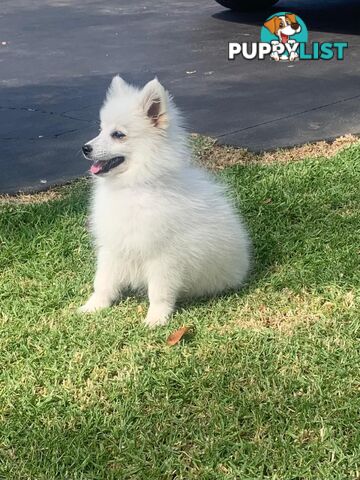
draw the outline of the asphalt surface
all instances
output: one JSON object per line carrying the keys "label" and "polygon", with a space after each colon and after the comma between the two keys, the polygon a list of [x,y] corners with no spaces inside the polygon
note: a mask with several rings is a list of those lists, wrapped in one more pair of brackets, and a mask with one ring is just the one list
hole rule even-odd
{"label": "asphalt surface", "polygon": [[[119,73],[127,80],[141,85],[156,75],[170,91],[186,116],[190,131],[218,137],[221,142],[256,150],[269,149],[323,139],[330,139],[346,133],[360,133],[360,39],[360,6],[357,0],[280,1],[273,9],[255,13],[239,14],[225,10],[213,0],[152,1],[104,0],[2,0],[0,17],[0,192],[33,191],[66,181],[86,173],[88,165],[80,153],[81,144],[96,135],[98,112],[107,86],[113,74]],[[344,61],[304,61],[291,64],[266,61],[227,60],[227,42],[259,41],[260,27],[271,12],[288,10],[301,16],[309,29],[310,41],[348,41],[350,45]]]}

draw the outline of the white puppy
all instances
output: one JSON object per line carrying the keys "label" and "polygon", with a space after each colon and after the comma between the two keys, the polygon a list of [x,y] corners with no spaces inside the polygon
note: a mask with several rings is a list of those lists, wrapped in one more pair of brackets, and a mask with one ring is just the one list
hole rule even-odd
{"label": "white puppy", "polygon": [[192,164],[186,135],[182,127],[179,114],[170,96],[157,79],[152,80],[140,91],[116,75],[112,81],[100,113],[101,130],[98,136],[83,146],[84,155],[93,162],[90,170],[95,180],[92,201],[90,221],[97,250],[97,267],[93,293],[81,311],[90,312],[110,306],[119,296],[122,290],[129,288],[147,290],[150,304],[145,323],[151,327],[165,324],[175,307],[176,300],[183,295],[195,296],[212,295],[227,289],[240,287],[249,269],[249,241],[247,232],[241,220],[224,193],[224,188],[215,182],[210,175]]}

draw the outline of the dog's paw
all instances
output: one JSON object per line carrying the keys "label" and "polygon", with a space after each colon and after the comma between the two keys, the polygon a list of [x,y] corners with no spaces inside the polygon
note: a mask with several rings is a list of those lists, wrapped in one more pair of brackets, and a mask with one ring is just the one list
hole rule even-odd
{"label": "dog's paw", "polygon": [[166,305],[159,305],[155,307],[150,306],[144,322],[149,328],[157,328],[155,327],[166,325],[172,312],[172,308]]}
{"label": "dog's paw", "polygon": [[145,325],[151,329],[155,328],[159,326],[163,326],[167,324],[168,322],[168,318],[164,317],[155,317],[147,315],[144,321]]}
{"label": "dog's paw", "polygon": [[78,312],[81,313],[91,313],[108,307],[112,304],[111,303],[100,297],[94,294],[89,298],[89,299],[83,306],[79,307]]}

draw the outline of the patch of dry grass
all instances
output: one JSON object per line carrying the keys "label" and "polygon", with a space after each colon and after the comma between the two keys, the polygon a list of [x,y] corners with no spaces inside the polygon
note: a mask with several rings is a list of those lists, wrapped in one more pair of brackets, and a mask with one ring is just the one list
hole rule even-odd
{"label": "patch of dry grass", "polygon": [[62,198],[63,195],[59,187],[54,187],[56,188],[44,191],[31,194],[20,193],[16,195],[4,195],[0,196],[0,202],[6,204],[15,204],[20,205],[35,204],[44,203]]}
{"label": "patch of dry grass", "polygon": [[304,290],[297,293],[287,287],[276,292],[272,292],[268,295],[260,289],[256,289],[251,293],[246,296],[245,300],[232,310],[228,323],[221,325],[216,325],[212,328],[223,333],[230,333],[239,328],[243,328],[258,331],[270,328],[278,331],[286,335],[292,334],[299,325],[306,325],[310,326],[319,321],[328,321],[336,314],[342,311],[351,310],[355,313],[357,303],[355,299],[355,294],[353,290],[345,292],[329,290],[328,295],[331,299],[331,301],[320,295]]}
{"label": "patch of dry grass", "polygon": [[209,137],[203,137],[193,133],[192,138],[194,145],[195,156],[202,165],[209,169],[220,170],[233,165],[256,163],[262,164],[273,163],[286,163],[296,161],[300,161],[306,158],[329,158],[346,148],[360,142],[359,138],[350,134],[340,137],[332,141],[321,141],[302,145],[284,149],[280,149],[259,153],[254,153],[242,148],[237,148],[230,146],[226,146],[217,144],[217,140]]}
{"label": "patch of dry grass", "polygon": [[18,194],[14,195],[0,195],[0,204],[13,204],[17,205],[40,204],[45,203],[64,198],[65,194],[80,184],[84,184],[88,182],[88,178],[82,178],[69,183],[64,185],[56,186],[51,186],[49,189],[38,192],[30,193],[19,192]]}

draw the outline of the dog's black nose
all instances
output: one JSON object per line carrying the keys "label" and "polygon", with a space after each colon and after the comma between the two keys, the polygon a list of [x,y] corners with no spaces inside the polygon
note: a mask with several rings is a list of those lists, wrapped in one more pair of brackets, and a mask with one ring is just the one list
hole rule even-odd
{"label": "dog's black nose", "polygon": [[89,155],[92,151],[93,149],[91,145],[87,144],[86,144],[82,146],[82,150],[85,156]]}
{"label": "dog's black nose", "polygon": [[299,24],[295,22],[291,24],[291,27],[295,30],[297,30],[299,28]]}

